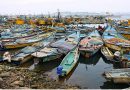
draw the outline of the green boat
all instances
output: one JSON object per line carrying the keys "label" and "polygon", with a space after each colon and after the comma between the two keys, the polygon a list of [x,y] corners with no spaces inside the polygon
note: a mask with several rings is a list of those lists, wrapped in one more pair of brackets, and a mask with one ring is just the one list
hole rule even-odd
{"label": "green boat", "polygon": [[70,72],[74,67],[78,61],[80,53],[79,54],[78,47],[76,47],[70,51],[64,58],[61,63],[57,68],[57,74],[60,76],[65,76],[69,74]]}

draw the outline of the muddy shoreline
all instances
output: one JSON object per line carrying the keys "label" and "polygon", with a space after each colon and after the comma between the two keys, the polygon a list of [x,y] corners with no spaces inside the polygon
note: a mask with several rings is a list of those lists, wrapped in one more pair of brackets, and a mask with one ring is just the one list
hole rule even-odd
{"label": "muddy shoreline", "polygon": [[77,89],[81,87],[75,85],[75,86],[70,85],[62,83],[59,82],[51,78],[50,78],[48,74],[42,73],[36,71],[30,70],[27,68],[20,67],[16,66],[10,66],[4,64],[0,65],[0,88],[3,89],[30,89],[28,88],[35,89]]}

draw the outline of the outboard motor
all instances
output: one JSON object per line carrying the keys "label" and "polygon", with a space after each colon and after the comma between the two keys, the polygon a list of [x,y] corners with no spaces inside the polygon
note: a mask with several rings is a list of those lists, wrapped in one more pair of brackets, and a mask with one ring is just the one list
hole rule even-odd
{"label": "outboard motor", "polygon": [[57,69],[57,73],[58,75],[62,75],[62,71],[63,67],[62,66],[58,66]]}

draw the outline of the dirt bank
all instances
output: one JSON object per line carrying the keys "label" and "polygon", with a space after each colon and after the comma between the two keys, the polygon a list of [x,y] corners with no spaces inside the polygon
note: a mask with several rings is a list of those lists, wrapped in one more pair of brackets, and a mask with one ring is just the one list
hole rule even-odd
{"label": "dirt bank", "polygon": [[0,88],[3,89],[22,89],[20,88],[25,89],[25,88],[28,89],[26,88],[39,89],[56,89],[60,88],[61,89],[65,89],[69,88],[74,89],[80,88],[81,87],[75,86],[71,86],[66,84],[62,84],[53,79],[49,78],[49,76],[47,74],[43,73],[42,73],[31,71],[26,68],[17,67],[13,66],[0,65]]}

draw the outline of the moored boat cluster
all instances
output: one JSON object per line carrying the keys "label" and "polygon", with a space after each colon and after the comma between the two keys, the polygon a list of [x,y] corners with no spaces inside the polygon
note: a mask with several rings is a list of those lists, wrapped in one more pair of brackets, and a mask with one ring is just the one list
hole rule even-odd
{"label": "moored boat cluster", "polygon": [[[19,65],[23,64],[30,60],[33,60],[34,64],[36,65],[40,63],[49,62],[53,60],[57,60],[62,57],[64,57],[63,58],[59,66],[58,65],[56,71],[58,76],[62,77],[66,76],[71,72],[78,62],[78,61],[81,55],[82,56],[86,58],[90,58],[92,57],[100,51],[105,58],[113,63],[118,63],[120,64],[120,68],[125,68],[123,69],[115,69],[109,72],[105,72],[105,78],[108,80],[112,80],[116,83],[129,83],[129,80],[123,81],[122,80],[130,78],[129,76],[130,58],[130,42],[127,37],[123,37],[124,35],[120,31],[121,25],[120,27],[113,25],[106,21],[107,22],[103,21],[106,19],[99,19],[98,21],[99,16],[95,22],[97,23],[101,20],[104,26],[97,25],[99,27],[91,26],[92,20],[87,24],[83,22],[87,19],[85,18],[65,18],[61,19],[51,18],[37,18],[36,20],[32,19],[26,21],[26,25],[24,20],[19,18],[16,19],[9,23],[9,21],[8,20],[8,25],[5,24],[3,25],[1,23],[0,32],[1,32],[0,39],[0,49],[3,53],[2,52],[2,56],[0,59],[1,63],[5,61],[9,62],[10,64],[14,64]],[[18,51],[12,53],[9,51],[14,49],[18,49]],[[4,26],[5,25],[6,29]],[[90,25],[91,27],[88,26]]]}

